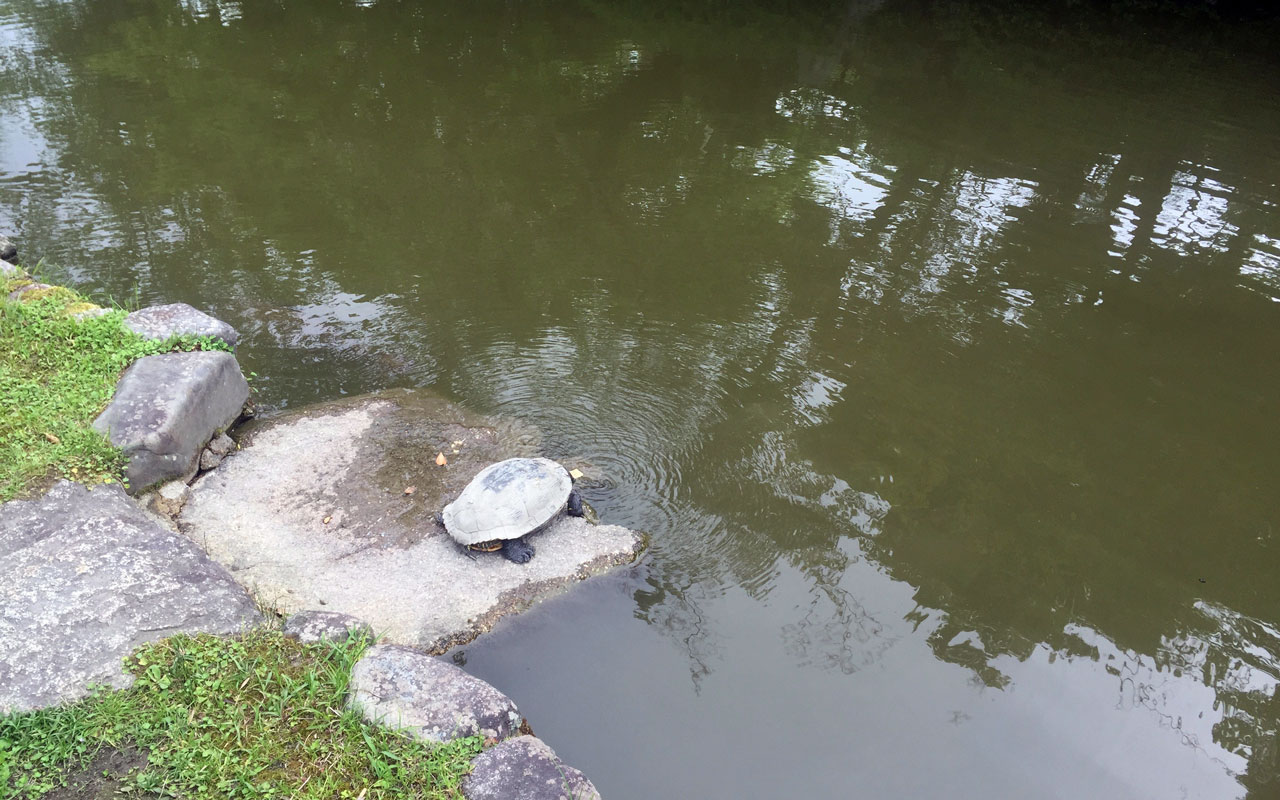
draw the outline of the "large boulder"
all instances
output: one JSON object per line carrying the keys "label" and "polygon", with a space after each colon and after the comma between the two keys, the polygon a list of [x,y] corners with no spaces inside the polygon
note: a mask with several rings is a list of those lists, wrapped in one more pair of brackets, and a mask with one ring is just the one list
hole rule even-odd
{"label": "large boulder", "polygon": [[0,261],[11,262],[16,263],[17,255],[17,248],[15,244],[7,238],[0,234]]}
{"label": "large boulder", "polygon": [[563,763],[549,746],[533,736],[519,736],[502,742],[480,754],[472,762],[473,770],[463,783],[463,795],[468,800],[600,800],[600,795],[592,783],[578,770]]}
{"label": "large boulder", "polygon": [[[385,640],[439,653],[490,628],[500,616],[527,608],[536,599],[635,558],[643,539],[625,528],[563,517],[530,538],[537,554],[526,564],[515,564],[498,553],[472,553],[458,546],[432,518],[486,465],[506,458],[537,453],[538,434],[509,421],[478,416],[430,394],[400,390],[321,405],[242,427],[237,455],[197,480],[179,521],[183,529],[265,602],[287,613],[319,607],[365,619]],[[437,466],[437,453],[445,454],[447,465]]]}
{"label": "large boulder", "polygon": [[370,648],[354,667],[350,675],[348,706],[359,711],[366,720],[402,731],[415,738],[438,742],[469,736],[481,736],[487,739],[503,739],[517,732],[522,718],[513,701],[489,684],[440,659],[409,648],[392,645],[381,645]]}
{"label": "large boulder", "polygon": [[0,507],[0,671],[0,714],[40,708],[84,697],[93,683],[125,688],[133,681],[121,668],[122,658],[141,644],[181,632],[234,633],[261,621],[252,598],[189,540],[160,526],[116,485],[88,488],[61,481],[41,499],[11,502]]}
{"label": "large boulder", "polygon": [[229,426],[239,415],[248,396],[248,385],[233,354],[220,351],[197,351],[148,356],[137,361],[124,372],[108,407],[93,423],[93,427],[108,436],[112,444],[122,449],[129,458],[126,474],[132,492],[141,491],[159,482],[177,479],[188,480],[196,471],[202,450],[214,435]]}
{"label": "large boulder", "polygon": [[185,303],[174,303],[140,309],[127,315],[124,321],[125,327],[147,339],[164,340],[177,335],[208,336],[218,338],[233,346],[238,341],[238,333],[232,326]]}

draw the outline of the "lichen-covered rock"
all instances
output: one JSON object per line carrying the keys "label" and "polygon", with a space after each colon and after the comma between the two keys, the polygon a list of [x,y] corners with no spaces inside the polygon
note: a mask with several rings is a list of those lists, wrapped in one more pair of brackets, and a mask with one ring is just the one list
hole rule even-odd
{"label": "lichen-covered rock", "polygon": [[0,714],[40,708],[84,697],[92,683],[124,688],[133,681],[122,669],[122,658],[141,644],[182,632],[233,633],[261,622],[252,598],[187,538],[165,529],[114,485],[89,490],[81,485],[61,481],[41,499],[6,503],[0,513]]}
{"label": "lichen-covered rock", "polygon": [[372,638],[373,631],[366,622],[350,615],[330,611],[308,610],[290,615],[283,626],[284,635],[304,643],[312,643],[326,640],[337,643],[346,641],[352,635],[361,634]]}
{"label": "lichen-covered rock", "polygon": [[468,736],[503,739],[518,731],[521,717],[513,701],[489,684],[440,659],[406,647],[391,645],[371,647],[351,671],[348,705],[361,713],[367,720],[400,730],[418,739],[440,742]]}
{"label": "lichen-covered rock", "polygon": [[151,356],[136,361],[123,373],[111,403],[92,425],[130,457],[126,472],[133,493],[163,481],[178,479],[187,480],[195,473],[203,446],[215,433],[225,428],[237,418],[248,395],[248,386],[234,355],[219,351],[199,351]]}
{"label": "lichen-covered rock", "polygon": [[477,756],[472,762],[473,770],[463,783],[463,793],[467,800],[600,800],[600,795],[591,782],[578,770],[563,763],[548,745],[533,736],[519,736],[500,743]]}
{"label": "lichen-covered rock", "polygon": [[238,332],[230,325],[184,303],[175,303],[145,308],[131,313],[125,318],[124,326],[145,338],[162,340],[178,335],[209,336],[218,338],[234,346],[238,339]]}

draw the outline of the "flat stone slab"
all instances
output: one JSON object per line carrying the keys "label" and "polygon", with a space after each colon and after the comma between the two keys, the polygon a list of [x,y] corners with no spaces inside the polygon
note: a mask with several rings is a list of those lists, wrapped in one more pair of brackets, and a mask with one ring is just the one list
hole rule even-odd
{"label": "flat stone slab", "polygon": [[128,314],[124,321],[125,327],[147,339],[161,340],[180,335],[209,336],[221,339],[233,347],[238,339],[238,333],[232,326],[185,303],[174,303],[144,308]]}
{"label": "flat stone slab", "polygon": [[600,795],[592,783],[578,770],[563,763],[549,746],[533,736],[519,736],[502,742],[480,754],[472,760],[473,770],[463,783],[463,793],[467,800],[600,800]]}
{"label": "flat stone slab", "polygon": [[248,397],[248,385],[233,354],[220,351],[198,351],[161,354],[140,359],[125,369],[109,405],[92,425],[130,458],[126,471],[131,492],[139,492],[159,482],[177,479],[188,480],[197,469],[201,452],[207,442],[236,419]]}
{"label": "flat stone slab", "polygon": [[61,481],[41,499],[9,502],[0,507],[0,671],[0,714],[31,710],[81,698],[93,683],[125,688],[133,681],[121,668],[121,659],[143,643],[183,632],[234,633],[262,621],[249,594],[186,538],[163,528],[115,485],[88,490],[85,486]]}
{"label": "flat stone slab", "polygon": [[[524,609],[535,600],[590,575],[633,560],[642,546],[643,537],[624,528],[565,517],[529,539],[537,554],[527,564],[514,564],[497,553],[470,553],[454,543],[432,517],[484,466],[507,457],[537,454],[537,433],[508,422],[483,418],[426,393],[399,390],[326,404],[242,427],[241,449],[214,471],[199,477],[179,520],[181,528],[262,600],[286,613],[321,607],[366,620],[387,641],[439,652],[477,636],[505,614]],[[436,466],[436,453],[446,453],[448,466]]]}
{"label": "flat stone slab", "polygon": [[514,702],[491,685],[436,657],[403,646],[381,645],[369,648],[351,671],[348,706],[360,712],[365,719],[406,733],[415,738],[436,742],[477,735],[489,739],[503,739],[518,731],[522,718]]}

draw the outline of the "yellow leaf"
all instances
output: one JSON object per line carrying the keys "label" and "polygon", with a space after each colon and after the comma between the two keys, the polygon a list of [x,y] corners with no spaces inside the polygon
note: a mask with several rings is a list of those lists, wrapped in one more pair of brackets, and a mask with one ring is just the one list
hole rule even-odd
{"label": "yellow leaf", "polygon": [[332,518],[331,514],[330,516],[325,516],[323,519],[323,524],[329,524]]}
{"label": "yellow leaf", "polygon": [[416,490],[416,486],[409,486],[404,489],[404,495],[412,495]]}
{"label": "yellow leaf", "polygon": [[570,476],[575,480],[580,479],[584,477],[584,473],[578,469],[574,468],[569,471]]}
{"label": "yellow leaf", "polygon": [[43,434],[48,441],[54,444],[60,444],[60,439],[52,433],[47,433],[47,432]]}
{"label": "yellow leaf", "polygon": [[445,466],[447,463],[447,459],[442,451],[436,455],[435,463],[439,466]]}

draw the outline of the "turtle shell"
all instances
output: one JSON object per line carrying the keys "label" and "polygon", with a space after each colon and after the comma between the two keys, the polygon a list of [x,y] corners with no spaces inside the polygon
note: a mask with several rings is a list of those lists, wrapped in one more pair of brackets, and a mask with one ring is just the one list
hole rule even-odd
{"label": "turtle shell", "polygon": [[560,464],[546,458],[514,458],[490,465],[477,474],[456,499],[444,508],[442,514],[446,530],[460,544],[470,546],[497,540],[515,539],[541,529],[565,509],[572,487],[572,479]]}

